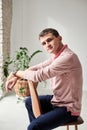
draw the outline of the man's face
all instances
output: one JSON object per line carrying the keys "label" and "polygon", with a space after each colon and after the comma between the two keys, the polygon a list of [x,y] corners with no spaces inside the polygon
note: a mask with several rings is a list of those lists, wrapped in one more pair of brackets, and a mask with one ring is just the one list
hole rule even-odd
{"label": "man's face", "polygon": [[40,37],[40,41],[44,48],[47,52],[52,53],[56,55],[58,53],[60,42],[61,44],[61,37],[60,36],[56,37],[51,33],[47,33],[49,34],[44,35],[46,36]]}

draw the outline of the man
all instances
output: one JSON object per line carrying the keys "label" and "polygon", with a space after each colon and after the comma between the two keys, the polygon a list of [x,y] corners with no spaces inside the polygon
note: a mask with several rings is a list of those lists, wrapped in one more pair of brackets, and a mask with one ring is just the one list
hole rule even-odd
{"label": "man", "polygon": [[17,71],[15,75],[11,73],[8,78],[7,82],[6,83],[7,89],[11,89],[14,85],[16,82],[18,77],[24,78],[33,82],[40,82],[49,79],[51,80],[51,86],[53,91],[53,95],[49,95],[39,96],[40,103],[41,105],[42,113],[39,117],[35,117],[34,113],[33,112],[31,103],[31,99],[30,97],[26,99],[25,104],[28,111],[29,116],[30,124],[28,127],[28,130],[50,130],[57,127],[65,124],[68,122],[75,121],[80,114],[81,112],[81,108],[82,88],[82,68],[79,60],[77,56],[72,50],[68,48],[68,46],[63,44],[62,42],[62,38],[57,31],[57,30],[50,28],[46,28],[48,29],[44,29],[39,35],[39,39],[44,49],[48,52],[52,54],[52,57],[47,60],[24,71]]}

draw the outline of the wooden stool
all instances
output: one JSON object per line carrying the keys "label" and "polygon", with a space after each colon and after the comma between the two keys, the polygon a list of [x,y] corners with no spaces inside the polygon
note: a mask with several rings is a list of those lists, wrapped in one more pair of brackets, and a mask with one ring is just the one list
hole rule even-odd
{"label": "wooden stool", "polygon": [[67,128],[66,130],[69,130],[69,126],[74,126],[75,128],[75,130],[78,130],[78,125],[85,123],[84,122],[81,116],[79,116],[77,120],[77,121],[65,124],[64,126],[68,127]]}

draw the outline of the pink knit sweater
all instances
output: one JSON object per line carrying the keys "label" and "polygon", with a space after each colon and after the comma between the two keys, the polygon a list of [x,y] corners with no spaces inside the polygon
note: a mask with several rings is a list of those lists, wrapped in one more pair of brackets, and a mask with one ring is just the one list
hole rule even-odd
{"label": "pink knit sweater", "polygon": [[24,78],[30,80],[34,81],[35,82],[40,82],[44,80],[49,79],[51,80],[51,84],[53,92],[53,97],[51,101],[51,103],[55,106],[65,106],[67,107],[67,111],[71,111],[72,115],[80,115],[81,109],[82,90],[82,81],[83,83],[82,74],[82,68],[79,60],[76,54],[66,46],[64,46],[60,51],[56,57],[53,57],[49,59],[44,62],[39,64],[32,67],[33,71],[30,71],[26,70],[24,74]]}

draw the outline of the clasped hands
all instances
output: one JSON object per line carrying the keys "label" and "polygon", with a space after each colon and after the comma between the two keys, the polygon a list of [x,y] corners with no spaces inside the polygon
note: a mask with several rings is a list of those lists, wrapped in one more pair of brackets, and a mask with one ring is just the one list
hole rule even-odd
{"label": "clasped hands", "polygon": [[[21,75],[20,77],[16,76],[11,72],[8,77],[6,83],[6,91],[11,91],[19,78],[21,78]],[[32,85],[36,87],[38,84],[37,82],[30,81],[34,84]],[[29,68],[28,71],[31,71]],[[24,72],[22,71],[21,71],[22,73]],[[28,82],[29,82],[29,81],[28,80]]]}

